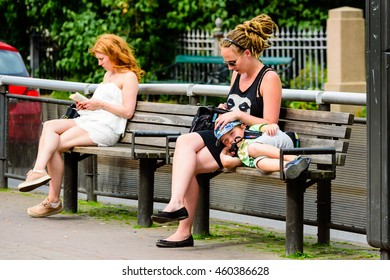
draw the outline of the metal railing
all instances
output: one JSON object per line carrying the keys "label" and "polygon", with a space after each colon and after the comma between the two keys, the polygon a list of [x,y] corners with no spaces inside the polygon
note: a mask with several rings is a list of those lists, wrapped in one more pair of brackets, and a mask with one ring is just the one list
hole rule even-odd
{"label": "metal railing", "polygon": [[[320,104],[332,104],[355,105],[366,106],[366,95],[361,93],[341,92],[314,90],[283,89],[282,100],[313,102]],[[158,94],[177,95],[185,95],[191,98],[199,96],[220,97],[228,96],[229,86],[194,84],[171,84],[165,83],[163,84],[141,84],[139,90],[139,94],[160,95]],[[74,82],[52,80],[46,79],[28,78],[0,75],[0,85],[15,85],[32,87],[60,91],[76,92],[77,91],[82,92],[88,95],[93,93],[98,84],[93,84]]]}

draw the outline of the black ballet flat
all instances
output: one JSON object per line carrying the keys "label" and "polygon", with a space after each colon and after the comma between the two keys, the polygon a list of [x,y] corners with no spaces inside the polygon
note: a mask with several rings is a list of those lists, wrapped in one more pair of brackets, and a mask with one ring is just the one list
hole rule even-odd
{"label": "black ballet flat", "polygon": [[161,223],[165,223],[175,221],[179,221],[188,218],[188,212],[186,208],[184,207],[181,208],[173,212],[160,211],[157,213],[152,215],[151,218],[154,222]]}
{"label": "black ballet flat", "polygon": [[156,246],[162,248],[175,248],[186,247],[190,247],[194,246],[194,241],[192,235],[190,235],[187,239],[180,241],[173,241],[163,240],[159,240],[156,242]]}

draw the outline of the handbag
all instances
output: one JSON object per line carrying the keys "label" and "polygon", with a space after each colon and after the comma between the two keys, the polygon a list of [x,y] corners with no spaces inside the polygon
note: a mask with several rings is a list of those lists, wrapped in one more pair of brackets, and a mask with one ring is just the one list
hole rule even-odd
{"label": "handbag", "polygon": [[197,112],[194,117],[190,128],[189,132],[194,132],[204,130],[214,130],[214,123],[217,118],[219,115],[230,111],[228,110],[227,110],[215,107],[205,107],[203,106],[198,108]]}
{"label": "handbag", "polygon": [[61,118],[62,119],[72,119],[76,118],[80,116],[77,111],[76,106],[74,103],[70,105],[67,109],[65,113]]}

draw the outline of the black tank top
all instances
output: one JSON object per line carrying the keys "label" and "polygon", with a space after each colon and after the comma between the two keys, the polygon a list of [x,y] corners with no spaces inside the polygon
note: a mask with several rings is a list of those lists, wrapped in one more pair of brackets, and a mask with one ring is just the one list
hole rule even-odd
{"label": "black tank top", "polygon": [[233,110],[240,110],[256,117],[263,118],[263,108],[264,104],[263,102],[263,98],[260,94],[260,87],[262,80],[264,76],[267,71],[274,70],[270,67],[264,66],[259,72],[257,76],[250,87],[246,91],[242,92],[239,87],[239,83],[241,75],[238,74],[230,90],[227,100],[227,105],[228,109]]}

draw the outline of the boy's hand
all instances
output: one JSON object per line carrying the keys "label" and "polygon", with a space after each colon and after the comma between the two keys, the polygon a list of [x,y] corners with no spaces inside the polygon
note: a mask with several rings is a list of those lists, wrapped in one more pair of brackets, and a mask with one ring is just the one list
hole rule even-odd
{"label": "boy's hand", "polygon": [[242,165],[242,163],[240,159],[236,157],[233,157],[229,151],[229,149],[228,147],[224,147],[220,155],[220,157],[223,167],[229,169],[234,168]]}
{"label": "boy's hand", "polygon": [[266,133],[270,136],[274,136],[277,132],[279,130],[279,126],[276,124],[268,124],[270,125],[266,125],[261,128],[261,132]]}

